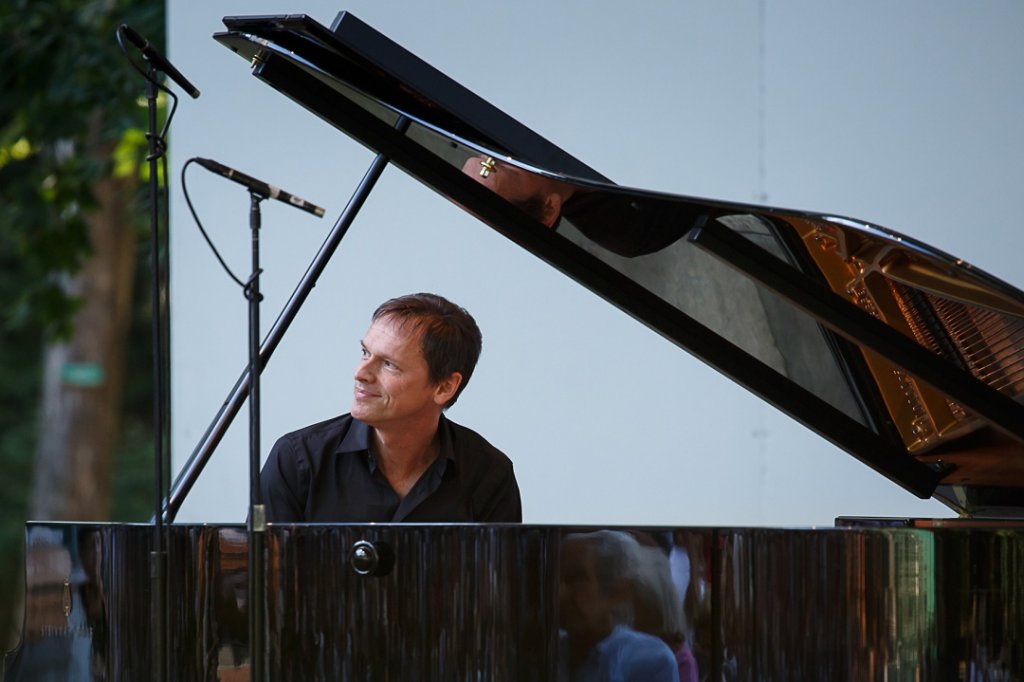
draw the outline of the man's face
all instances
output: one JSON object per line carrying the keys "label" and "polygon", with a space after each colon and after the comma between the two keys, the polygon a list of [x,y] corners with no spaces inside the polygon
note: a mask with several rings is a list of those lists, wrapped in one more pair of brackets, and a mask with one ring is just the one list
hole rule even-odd
{"label": "man's face", "polygon": [[[462,171],[477,182],[489,188],[511,203],[517,205],[533,217],[549,227],[553,227],[558,220],[563,199],[561,195],[563,188],[562,184],[533,174],[513,165],[478,155],[469,157],[464,164]],[[488,164],[485,170],[484,163]]]}
{"label": "man's face", "polygon": [[421,349],[421,332],[412,321],[401,321],[385,317],[373,322],[362,341],[362,356],[354,375],[354,391],[351,414],[371,426],[378,428],[436,418],[442,406],[452,395],[449,385],[454,378],[456,387],[461,377],[456,373],[436,385],[430,382],[428,365]]}

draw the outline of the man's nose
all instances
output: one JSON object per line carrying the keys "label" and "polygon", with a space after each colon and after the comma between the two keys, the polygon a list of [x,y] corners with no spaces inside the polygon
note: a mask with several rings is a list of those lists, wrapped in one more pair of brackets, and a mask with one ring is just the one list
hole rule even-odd
{"label": "man's nose", "polygon": [[358,362],[354,375],[355,379],[364,383],[372,381],[374,377],[372,370],[372,360],[368,358],[367,359],[363,359]]}

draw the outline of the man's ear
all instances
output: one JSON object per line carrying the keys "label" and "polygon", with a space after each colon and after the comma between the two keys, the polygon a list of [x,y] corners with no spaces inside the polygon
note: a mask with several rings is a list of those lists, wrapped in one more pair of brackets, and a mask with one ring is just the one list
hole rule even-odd
{"label": "man's ear", "polygon": [[462,375],[458,372],[453,372],[448,376],[437,383],[434,398],[436,404],[443,406],[449,402],[458,390],[462,382]]}
{"label": "man's ear", "polygon": [[542,209],[542,220],[543,224],[549,227],[554,227],[558,222],[560,218],[562,205],[562,199],[561,195],[555,192],[551,192],[545,197]]}

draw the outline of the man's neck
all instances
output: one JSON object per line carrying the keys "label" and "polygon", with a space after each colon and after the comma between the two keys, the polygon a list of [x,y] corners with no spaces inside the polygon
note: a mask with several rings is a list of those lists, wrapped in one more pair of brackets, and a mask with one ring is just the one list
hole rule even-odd
{"label": "man's neck", "polygon": [[438,422],[434,422],[432,429],[429,424],[423,428],[394,430],[374,428],[371,433],[372,448],[379,468],[400,498],[404,498],[422,475],[437,458],[439,454]]}

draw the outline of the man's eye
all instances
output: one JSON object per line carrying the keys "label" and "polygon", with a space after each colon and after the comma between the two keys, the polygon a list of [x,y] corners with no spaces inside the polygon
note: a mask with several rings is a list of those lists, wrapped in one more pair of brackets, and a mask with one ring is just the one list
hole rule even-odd
{"label": "man's eye", "polygon": [[362,358],[366,358],[370,355],[369,354],[366,348],[361,348],[361,356]]}
{"label": "man's eye", "polygon": [[395,367],[394,363],[388,360],[385,360],[381,363],[386,367],[391,368],[395,368]]}

